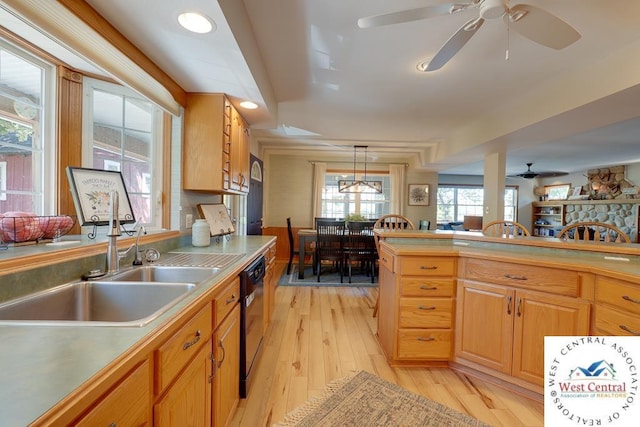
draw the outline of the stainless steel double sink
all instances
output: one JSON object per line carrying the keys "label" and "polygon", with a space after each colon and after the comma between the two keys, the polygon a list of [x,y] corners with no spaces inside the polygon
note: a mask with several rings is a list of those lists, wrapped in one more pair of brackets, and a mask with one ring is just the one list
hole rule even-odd
{"label": "stainless steel double sink", "polygon": [[211,278],[221,270],[219,268],[197,267],[143,266],[120,272],[105,280],[73,282],[35,293],[0,304],[0,325],[17,324],[66,326],[143,326],[156,318],[184,298],[196,288],[199,283]]}

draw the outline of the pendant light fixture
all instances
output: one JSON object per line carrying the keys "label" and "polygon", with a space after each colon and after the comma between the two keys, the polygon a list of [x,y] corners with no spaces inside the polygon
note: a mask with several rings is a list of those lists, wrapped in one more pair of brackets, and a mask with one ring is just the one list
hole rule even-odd
{"label": "pendant light fixture", "polygon": [[[339,193],[382,193],[382,181],[377,180],[369,181],[367,179],[367,150],[368,146],[362,146],[356,145],[354,148],[354,157],[353,180],[342,180],[338,181]],[[364,148],[364,171],[363,180],[356,180],[356,162],[357,150]]]}

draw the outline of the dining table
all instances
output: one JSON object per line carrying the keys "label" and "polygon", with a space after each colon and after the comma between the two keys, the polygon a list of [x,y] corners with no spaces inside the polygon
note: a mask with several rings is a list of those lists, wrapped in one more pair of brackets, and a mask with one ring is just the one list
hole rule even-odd
{"label": "dining table", "polygon": [[[315,242],[317,238],[317,229],[299,229],[298,232],[298,257],[299,255],[298,264],[298,277],[300,280],[304,279],[304,267],[305,255],[307,243],[311,242]],[[367,232],[372,237],[373,239],[373,234]],[[343,238],[346,236],[341,236],[339,237]]]}

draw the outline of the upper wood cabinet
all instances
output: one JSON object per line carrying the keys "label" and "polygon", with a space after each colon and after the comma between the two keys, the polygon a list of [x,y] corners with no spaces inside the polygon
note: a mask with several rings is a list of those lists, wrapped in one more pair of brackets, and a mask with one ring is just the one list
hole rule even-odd
{"label": "upper wood cabinet", "polygon": [[185,111],[183,153],[183,189],[236,194],[247,194],[249,187],[249,146],[248,125],[223,94],[188,93],[187,98],[187,106]]}

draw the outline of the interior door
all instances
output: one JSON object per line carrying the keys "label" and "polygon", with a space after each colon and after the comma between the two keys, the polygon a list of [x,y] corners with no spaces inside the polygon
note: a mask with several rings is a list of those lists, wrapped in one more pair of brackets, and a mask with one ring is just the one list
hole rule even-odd
{"label": "interior door", "polygon": [[247,235],[262,235],[262,219],[263,197],[263,178],[263,162],[252,154],[250,155],[250,181],[249,192],[247,196]]}

